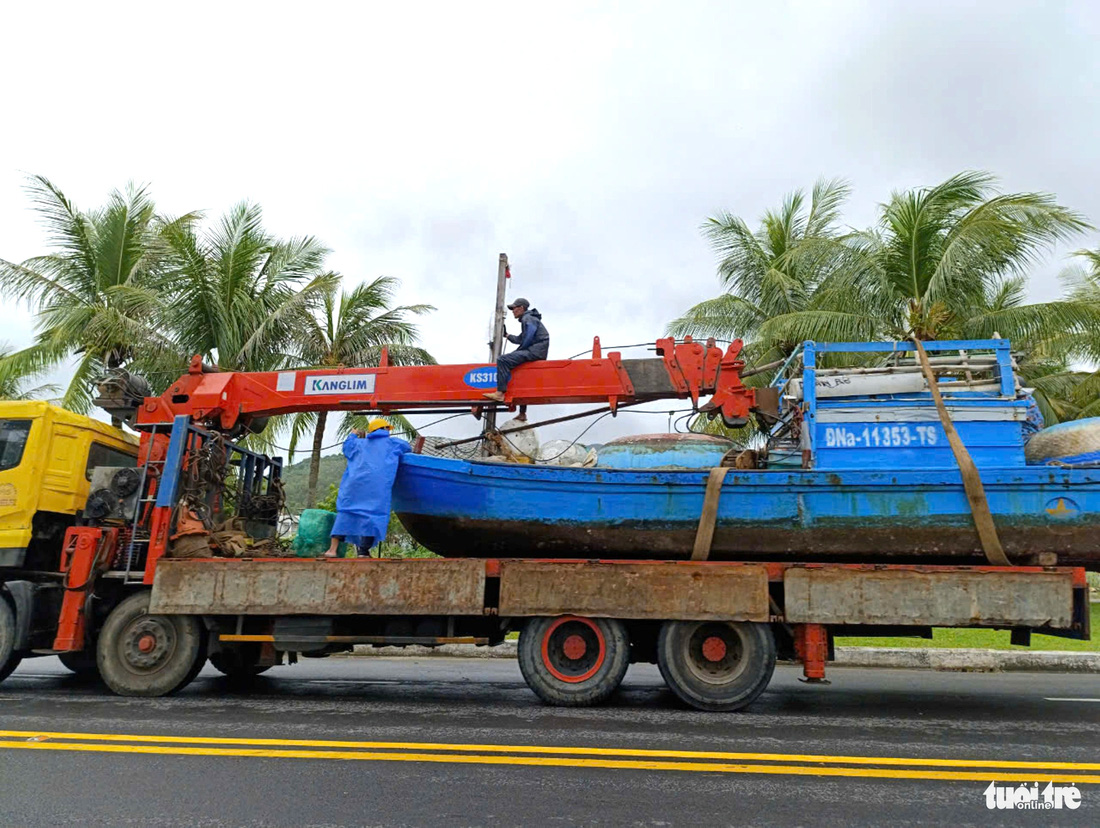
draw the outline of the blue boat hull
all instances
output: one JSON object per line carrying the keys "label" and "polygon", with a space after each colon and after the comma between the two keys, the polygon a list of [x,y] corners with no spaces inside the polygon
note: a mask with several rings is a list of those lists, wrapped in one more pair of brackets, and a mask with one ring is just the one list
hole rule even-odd
{"label": "blue boat hull", "polygon": [[[526,557],[682,559],[690,557],[706,485],[707,471],[560,468],[463,461],[407,454],[397,475],[393,507],[415,540],[439,554],[452,557]],[[783,471],[729,472],[724,485],[711,555],[713,559],[917,563],[982,563],[984,559],[958,471]],[[1059,564],[1100,567],[1100,471],[1032,466],[981,471],[1003,546],[1016,564],[1036,563],[1038,553],[1056,552]]]}

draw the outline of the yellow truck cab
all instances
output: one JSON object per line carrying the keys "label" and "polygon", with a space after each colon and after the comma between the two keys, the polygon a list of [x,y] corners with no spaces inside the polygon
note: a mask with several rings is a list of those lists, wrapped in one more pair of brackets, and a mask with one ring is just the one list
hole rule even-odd
{"label": "yellow truck cab", "polygon": [[57,571],[60,551],[66,529],[74,524],[88,497],[92,467],[100,466],[136,466],[138,439],[109,425],[44,402],[28,401],[0,401],[0,568],[18,568],[41,571]]}

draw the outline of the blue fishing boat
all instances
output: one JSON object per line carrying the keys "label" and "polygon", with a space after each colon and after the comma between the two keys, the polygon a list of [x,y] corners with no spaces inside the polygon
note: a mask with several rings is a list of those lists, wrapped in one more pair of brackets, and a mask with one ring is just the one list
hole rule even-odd
{"label": "blue fishing boat", "polygon": [[[980,563],[986,560],[956,459],[911,343],[808,343],[795,354],[772,384],[774,405],[757,447],[726,474],[718,501],[718,514],[709,554],[712,559],[947,564]],[[444,556],[685,559],[692,554],[715,454],[712,445],[679,453],[706,458],[699,468],[673,468],[659,460],[670,448],[647,451],[653,466],[609,451],[612,467],[579,468],[510,464],[407,455],[398,474],[393,507],[414,539]],[[1100,570],[1100,423],[1073,424],[1069,448],[1059,449],[1059,427],[1043,430],[1033,398],[1019,383],[1006,339],[925,343],[946,411],[978,469],[1001,545],[1013,564],[1081,565]],[[1043,452],[1027,449],[1038,434],[1046,441]],[[731,451],[722,465],[734,465]]]}

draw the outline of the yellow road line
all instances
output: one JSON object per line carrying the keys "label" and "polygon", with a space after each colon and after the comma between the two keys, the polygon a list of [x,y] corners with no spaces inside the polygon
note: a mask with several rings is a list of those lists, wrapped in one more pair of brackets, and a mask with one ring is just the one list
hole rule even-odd
{"label": "yellow road line", "polygon": [[[403,742],[369,742],[101,734],[0,730],[0,737],[19,737],[36,741],[1,741],[0,748],[99,750],[104,752],[167,753],[190,755],[360,759],[402,761],[401,757],[419,757],[411,761],[473,761],[492,764],[540,764],[583,767],[648,767],[677,770],[758,767],[762,770],[736,772],[795,772],[777,765],[727,765],[717,763],[573,759],[550,756],[467,756],[439,751],[479,751],[484,753],[561,754],[568,756],[621,756],[660,759],[690,759],[812,763],[818,766],[802,768],[806,773],[828,775],[898,776],[894,778],[955,778],[978,779],[978,776],[948,772],[911,770],[919,767],[1002,768],[1040,772],[1045,780],[1052,771],[1087,771],[1100,769],[1100,765],[1088,763],[847,756],[830,756],[805,754],[743,753],[578,747],[486,745]],[[167,746],[176,745],[249,745],[281,748],[274,750]],[[823,766],[840,764],[899,766],[907,770],[839,768]],[[1031,781],[1035,776],[985,773],[980,778]],[[1100,777],[1076,775],[1064,777],[1084,781],[1100,781]],[[71,740],[130,743],[125,745],[111,744],[82,744]],[[376,753],[377,749],[399,750],[403,753]],[[163,747],[134,743],[161,742]],[[314,750],[291,750],[292,746],[314,748]],[[344,750],[319,750],[315,748],[340,748]]]}
{"label": "yellow road line", "polygon": [[[1036,782],[1036,774],[1010,774],[871,768],[816,767],[778,765],[617,760],[549,757],[422,753],[380,753],[364,751],[323,751],[180,747],[170,746],[0,741],[0,748],[32,750],[225,757],[278,758],[437,763],[672,771],[741,774],[758,774],[956,781]],[[1042,774],[1042,780],[1063,783],[1100,783],[1100,775],[1066,775]]]}
{"label": "yellow road line", "polygon": [[544,754],[733,760],[842,764],[980,768],[1052,769],[1083,771],[1100,770],[1100,763],[1082,763],[1030,761],[848,756],[738,752],[722,752],[569,746],[545,746],[369,741],[279,739],[217,737],[138,735],[0,730],[0,737],[119,742],[157,742],[169,744],[214,745],[242,745],[353,749],[416,750],[499,753]]}

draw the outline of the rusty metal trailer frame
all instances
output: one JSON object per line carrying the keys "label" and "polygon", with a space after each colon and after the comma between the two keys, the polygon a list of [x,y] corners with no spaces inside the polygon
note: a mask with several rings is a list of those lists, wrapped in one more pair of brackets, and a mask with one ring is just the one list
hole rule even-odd
{"label": "rusty metal trailer frame", "polygon": [[[1078,638],[1090,637],[1087,586],[1083,568],[706,562],[602,561],[507,559],[164,559],[159,562],[151,596],[150,612],[236,620],[235,630],[220,629],[219,641],[262,643],[284,650],[324,645],[391,644],[496,643],[487,635],[454,634],[454,619],[497,619],[499,634],[534,617],[575,616],[618,619],[629,622],[684,621],[744,621],[771,624],[788,632],[808,679],[823,679],[833,631],[884,630],[918,635],[932,627],[981,627],[1013,630],[1014,640],[1023,643],[1032,631]],[[309,626],[310,619],[359,617],[447,618],[449,635],[333,635]],[[256,632],[256,620],[271,620],[271,631]]]}

